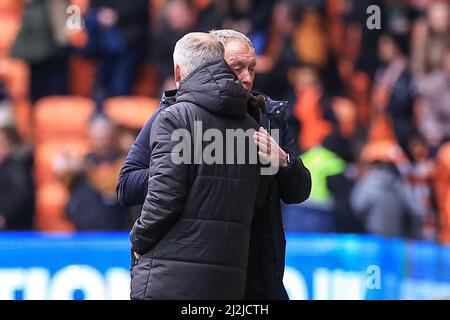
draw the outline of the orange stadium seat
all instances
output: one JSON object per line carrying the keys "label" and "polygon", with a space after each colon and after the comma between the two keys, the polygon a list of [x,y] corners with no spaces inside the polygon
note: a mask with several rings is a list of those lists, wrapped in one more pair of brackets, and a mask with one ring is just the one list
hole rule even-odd
{"label": "orange stadium seat", "polygon": [[308,88],[299,93],[297,97],[297,102],[294,109],[294,115],[299,121],[301,123],[302,129],[299,134],[299,139],[301,147],[305,150],[307,150],[320,144],[324,138],[331,132],[332,127],[329,121],[324,119],[322,113],[319,103],[320,96],[318,91],[314,89]]}
{"label": "orange stadium seat", "polygon": [[32,136],[33,129],[32,120],[32,111],[31,102],[26,99],[21,99],[13,101],[13,111],[15,118],[17,126],[18,131],[21,138],[28,141],[31,141],[33,137]]}
{"label": "orange stadium seat", "polygon": [[334,97],[332,104],[332,108],[335,114],[338,121],[341,134],[346,137],[352,136],[356,129],[357,122],[356,116],[357,110],[354,104],[350,99],[339,97]]}
{"label": "orange stadium seat", "polygon": [[359,124],[366,125],[369,121],[371,109],[370,100],[371,81],[369,75],[363,72],[356,72],[352,74],[350,81],[351,81],[352,94],[354,101],[357,106],[357,116]]}
{"label": "orange stadium seat", "polygon": [[159,89],[158,84],[157,71],[155,65],[147,63],[142,65],[139,70],[138,74],[133,90],[133,94],[137,96],[145,96],[154,97],[158,95],[158,91]]}
{"label": "orange stadium seat", "polygon": [[[87,43],[87,33],[85,29],[76,29],[74,30],[68,30],[68,35],[69,41],[71,45],[77,48],[81,48],[85,46]],[[80,10],[72,11],[68,11],[69,15],[72,15],[79,12],[83,17],[86,13],[89,7],[89,0],[72,0],[70,1],[71,5],[77,6]]]}
{"label": "orange stadium seat", "polygon": [[13,101],[16,100],[20,100],[28,97],[29,87],[29,68],[27,64],[21,60],[8,58],[0,58],[0,79],[3,80],[11,97]]}
{"label": "orange stadium seat", "polygon": [[115,97],[107,99],[104,104],[105,113],[117,124],[132,128],[139,129],[143,127],[147,121],[158,107],[159,105],[159,100],[151,98],[138,96],[132,96],[130,97]]}
{"label": "orange stadium seat", "polygon": [[396,138],[393,129],[392,122],[390,118],[387,114],[383,113],[379,113],[374,115],[369,126],[368,139],[370,142],[379,141],[389,141],[396,142]]}
{"label": "orange stadium seat", "polygon": [[96,68],[96,64],[94,60],[90,59],[74,56],[69,59],[69,89],[71,95],[87,97],[92,97]]}
{"label": "orange stadium seat", "polygon": [[23,1],[15,0],[0,0],[0,14],[5,13],[14,13],[19,14],[22,9]]}
{"label": "orange stadium seat", "polygon": [[440,227],[439,238],[440,243],[450,244],[450,141],[441,147],[436,158],[436,164],[434,184],[435,186],[437,207],[439,211],[439,223]]}
{"label": "orange stadium seat", "polygon": [[68,96],[52,96],[40,99],[35,105],[34,120],[34,136],[37,141],[42,141],[47,139],[62,138],[88,139],[88,129],[89,121],[95,109],[95,105],[92,100],[84,97]]}
{"label": "orange stadium seat", "polygon": [[65,207],[69,198],[69,192],[61,183],[55,180],[39,185],[38,185],[36,193],[36,208],[35,229],[42,231],[54,231],[67,232],[74,231],[74,227],[70,221],[65,216]]}
{"label": "orange stadium seat", "polygon": [[16,35],[19,30],[20,26],[20,15],[8,13],[0,13],[0,57],[4,57],[8,56],[11,48],[14,42]]}
{"label": "orange stadium seat", "polygon": [[58,156],[65,156],[80,160],[87,154],[90,148],[89,142],[85,140],[57,140],[53,141],[38,143],[35,148],[35,164],[34,171],[37,182],[48,180],[54,178],[56,174],[54,166],[57,165],[56,161]]}
{"label": "orange stadium seat", "polygon": [[81,13],[84,15],[89,7],[89,0],[71,0],[70,3],[77,6],[81,9]]}

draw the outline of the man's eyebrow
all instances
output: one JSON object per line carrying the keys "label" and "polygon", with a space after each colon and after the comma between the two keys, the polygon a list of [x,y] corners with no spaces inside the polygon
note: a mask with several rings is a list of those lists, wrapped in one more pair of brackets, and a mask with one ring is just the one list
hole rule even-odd
{"label": "man's eyebrow", "polygon": [[232,61],[229,61],[235,65],[239,65],[240,66],[244,65],[244,62],[238,58],[233,58],[229,59]]}

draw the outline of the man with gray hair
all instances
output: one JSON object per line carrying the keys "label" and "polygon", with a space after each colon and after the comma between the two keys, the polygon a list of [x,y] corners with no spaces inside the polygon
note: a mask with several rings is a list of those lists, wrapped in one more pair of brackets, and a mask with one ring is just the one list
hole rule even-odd
{"label": "man with gray hair", "polygon": [[[210,32],[217,40],[223,44],[225,49],[224,58],[238,77],[245,89],[253,98],[257,102],[251,105],[256,107],[256,118],[262,128],[255,136],[255,143],[261,146],[262,157],[279,165],[278,173],[274,176],[265,176],[260,179],[252,222],[245,299],[287,299],[288,296],[283,284],[283,277],[285,265],[285,237],[281,213],[280,200],[287,204],[301,202],[308,198],[311,188],[311,179],[309,171],[304,166],[296,151],[295,144],[285,119],[287,108],[287,101],[275,101],[264,95],[251,91],[255,75],[256,57],[251,41],[242,33],[232,30],[216,30]],[[176,91],[166,91],[163,95],[160,106],[141,131],[131,148],[120,174],[117,190],[119,201],[125,206],[131,206],[143,203],[147,193],[148,165],[151,150],[148,145],[148,141],[153,122],[160,112],[175,102]],[[278,144],[270,134],[276,128],[279,132]]]}
{"label": "man with gray hair", "polygon": [[[148,188],[140,218],[135,223],[130,234],[134,256],[131,272],[131,299],[243,299],[245,294],[251,223],[259,176],[259,164],[247,161],[243,164],[229,163],[194,163],[196,140],[189,143],[194,155],[188,155],[189,161],[177,165],[171,160],[179,141],[173,139],[172,133],[182,131],[195,140],[195,123],[200,121],[204,130],[212,129],[225,136],[227,130],[254,130],[258,128],[257,122],[247,114],[249,94],[240,83],[236,75],[223,58],[224,48],[212,35],[205,33],[189,33],[177,42],[174,52],[174,74],[178,89],[175,103],[161,111],[153,122],[150,137],[150,167],[148,171]],[[252,141],[247,140],[244,152],[249,152]],[[201,148],[206,149],[210,143],[202,143]],[[232,146],[234,156],[238,152],[236,146]],[[225,152],[230,148],[227,144]]]}
{"label": "man with gray hair", "polygon": [[[271,150],[261,155],[267,160],[278,165],[279,169],[275,176],[261,176],[257,196],[252,223],[247,282],[246,287],[246,299],[254,300],[269,299],[284,299],[288,298],[283,282],[285,262],[285,237],[280,204],[280,200],[287,204],[300,203],[308,198],[311,190],[311,179],[309,171],[303,164],[297,153],[294,141],[285,118],[287,107],[287,101],[274,101],[265,95],[252,91],[255,76],[256,56],[252,43],[244,34],[233,30],[214,30],[209,33],[213,35],[224,45],[225,51],[224,58],[237,75],[245,88],[258,102],[262,111],[259,123],[262,128],[255,134],[255,142],[261,150]],[[272,138],[271,134],[278,131],[279,135],[277,141]]]}

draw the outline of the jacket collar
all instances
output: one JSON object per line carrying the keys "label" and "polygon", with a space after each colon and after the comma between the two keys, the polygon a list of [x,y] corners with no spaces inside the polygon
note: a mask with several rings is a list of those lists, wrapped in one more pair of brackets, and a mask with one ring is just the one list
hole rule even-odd
{"label": "jacket collar", "polygon": [[264,94],[260,93],[256,91],[251,91],[251,93],[255,96],[263,96],[266,103],[265,109],[265,113],[273,117],[277,117],[283,118],[286,111],[288,102],[286,101],[281,101],[273,100],[268,96]]}
{"label": "jacket collar", "polygon": [[[259,92],[255,91],[251,91],[251,94],[255,96],[263,96],[266,103],[265,109],[265,113],[273,117],[283,117],[287,109],[288,101],[283,101],[273,100],[268,96]],[[176,97],[177,91],[176,89],[170,90],[163,92],[161,99],[161,106],[166,107],[171,105],[176,102]]]}

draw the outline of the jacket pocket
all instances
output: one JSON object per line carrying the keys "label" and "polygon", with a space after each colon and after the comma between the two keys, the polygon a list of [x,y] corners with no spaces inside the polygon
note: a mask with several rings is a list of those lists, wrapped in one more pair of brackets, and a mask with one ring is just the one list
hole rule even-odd
{"label": "jacket pocket", "polygon": [[139,259],[134,259],[134,264],[131,269],[131,291],[130,296],[131,300],[143,300],[147,299],[146,290],[147,292],[148,282],[150,278],[150,273],[153,263],[153,259],[150,257],[141,256]]}

